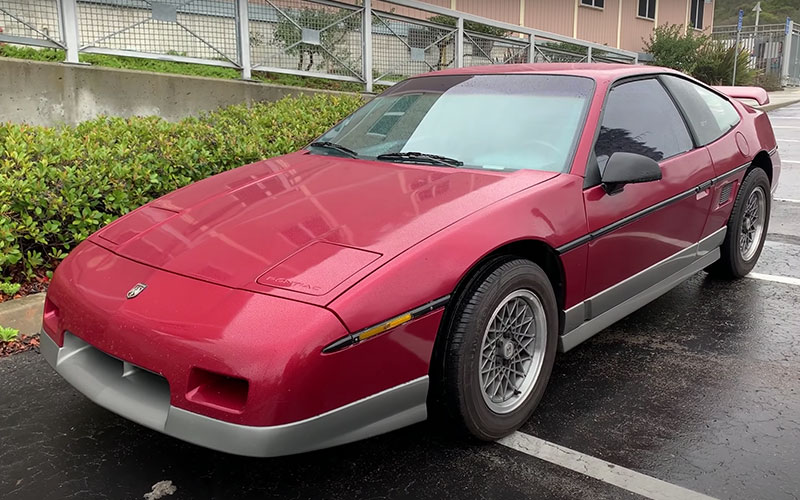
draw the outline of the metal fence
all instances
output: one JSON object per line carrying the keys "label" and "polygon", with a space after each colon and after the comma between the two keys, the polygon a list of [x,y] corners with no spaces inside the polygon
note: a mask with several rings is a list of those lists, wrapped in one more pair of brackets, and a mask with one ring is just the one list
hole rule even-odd
{"label": "metal fence", "polygon": [[729,47],[733,47],[738,42],[740,48],[750,53],[750,67],[761,71],[767,78],[771,78],[785,86],[800,86],[800,27],[791,20],[784,24],[776,24],[756,26],[743,26],[737,37],[737,26],[719,26],[714,28],[712,37]]}
{"label": "metal fence", "polygon": [[370,92],[374,84],[390,85],[409,76],[439,69],[477,65],[532,62],[637,62],[637,54],[560,35],[499,22],[415,0],[0,0],[0,42],[65,49],[65,62],[78,64],[80,52],[149,58],[236,68],[248,80],[256,70],[321,77],[363,83]]}

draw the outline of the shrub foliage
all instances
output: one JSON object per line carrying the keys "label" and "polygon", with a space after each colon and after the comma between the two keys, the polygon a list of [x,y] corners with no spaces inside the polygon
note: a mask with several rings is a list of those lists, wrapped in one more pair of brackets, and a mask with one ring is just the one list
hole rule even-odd
{"label": "shrub foliage", "polygon": [[689,30],[684,33],[683,25],[664,25],[655,28],[649,40],[645,40],[645,50],[653,56],[655,65],[673,68],[688,74],[710,85],[730,85],[733,74],[734,60],[738,56],[736,80],[736,85],[752,85],[760,81],[761,75],[759,71],[750,67],[750,53],[743,47],[738,50],[734,47],[728,47],[704,34]]}
{"label": "shrub foliage", "polygon": [[53,128],[0,123],[0,282],[28,281],[37,273],[50,270],[76,245],[96,230],[135,208],[182,186],[220,172],[262,159],[291,152],[304,146],[361,104],[359,96],[314,95],[283,99],[277,102],[234,106],[176,123],[167,122],[157,117],[115,118],[102,117],[71,127]]}

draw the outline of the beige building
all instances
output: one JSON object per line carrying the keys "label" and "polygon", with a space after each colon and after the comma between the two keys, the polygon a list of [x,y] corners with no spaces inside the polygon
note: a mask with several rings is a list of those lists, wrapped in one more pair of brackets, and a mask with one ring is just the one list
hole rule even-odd
{"label": "beige building", "polygon": [[[714,0],[422,0],[428,3],[513,24],[552,32],[632,51],[642,51],[643,39],[648,39],[655,26],[666,24],[690,26],[710,33],[713,22]],[[402,8],[396,8],[397,13],[401,13]],[[375,2],[377,9],[380,2]]]}

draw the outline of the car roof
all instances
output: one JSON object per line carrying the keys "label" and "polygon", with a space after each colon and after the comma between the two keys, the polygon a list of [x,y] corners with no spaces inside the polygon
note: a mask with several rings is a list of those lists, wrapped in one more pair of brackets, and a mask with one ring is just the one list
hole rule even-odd
{"label": "car roof", "polygon": [[508,74],[551,74],[568,75],[588,77],[597,80],[614,80],[625,77],[644,74],[663,73],[681,74],[672,69],[653,66],[605,63],[538,63],[534,64],[513,64],[476,66],[438,71],[417,76],[422,77],[426,76]]}

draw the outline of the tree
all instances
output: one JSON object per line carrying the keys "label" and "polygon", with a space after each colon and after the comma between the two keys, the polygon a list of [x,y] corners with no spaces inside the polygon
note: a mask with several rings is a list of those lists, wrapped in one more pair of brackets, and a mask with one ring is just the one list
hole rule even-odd
{"label": "tree", "polygon": [[687,30],[684,34],[684,27],[680,25],[670,25],[666,24],[655,28],[649,39],[645,41],[645,51],[652,55],[655,65],[673,68],[688,74],[692,73],[697,63],[698,51],[709,42],[710,38],[706,35],[697,33],[693,30]]}
{"label": "tree", "polygon": [[[741,8],[744,12],[743,26],[752,26],[755,22],[755,14],[752,10],[758,0],[716,0],[715,9],[714,24],[718,26],[727,25],[735,25],[738,20],[738,12]],[[800,2],[796,0],[762,0],[761,5],[762,9],[759,24],[783,24],[788,16],[796,22],[800,21]]]}
{"label": "tree", "polygon": [[[500,28],[471,21],[464,21],[464,30],[475,33],[483,34],[495,37],[504,37],[508,35],[508,31]],[[442,69],[449,66],[453,62],[455,55],[448,60],[447,57],[447,46],[450,42],[449,37],[443,40],[439,40],[436,44],[440,54],[440,58],[437,69]],[[450,27],[454,27],[458,24],[456,18],[444,15],[439,15],[428,18],[428,21],[438,24]],[[476,43],[484,53],[489,54],[493,47],[493,40],[478,39]],[[435,32],[431,31],[431,43],[439,37]]]}
{"label": "tree", "polygon": [[[325,60],[341,64],[335,59],[346,60],[350,58],[349,44],[343,43],[349,33],[358,30],[360,23],[360,16],[352,15],[352,11],[345,9],[330,10],[323,8],[312,8],[306,7],[299,11],[296,16],[282,18],[278,25],[274,34],[275,41],[282,46],[287,54],[299,56],[297,70],[302,70],[307,55],[309,60],[304,70],[310,71],[315,63],[315,56],[320,56]],[[303,42],[303,29],[316,30],[321,30],[319,44]]]}

